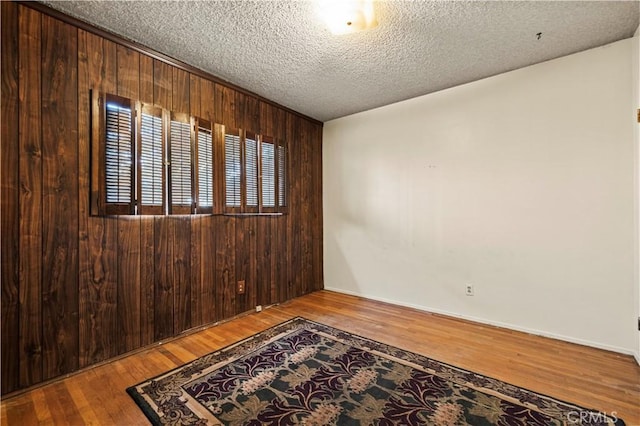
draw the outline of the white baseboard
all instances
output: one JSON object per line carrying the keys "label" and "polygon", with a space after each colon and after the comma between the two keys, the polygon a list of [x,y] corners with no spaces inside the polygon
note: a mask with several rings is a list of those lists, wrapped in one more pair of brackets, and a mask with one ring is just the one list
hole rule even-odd
{"label": "white baseboard", "polygon": [[411,308],[426,312],[439,314],[470,321],[499,327],[554,339],[605,350],[633,356],[640,365],[640,357],[638,353],[627,349],[572,337],[524,327],[498,321],[489,320],[430,307],[378,297],[324,285],[324,289],[330,291],[364,298],[387,303]]}

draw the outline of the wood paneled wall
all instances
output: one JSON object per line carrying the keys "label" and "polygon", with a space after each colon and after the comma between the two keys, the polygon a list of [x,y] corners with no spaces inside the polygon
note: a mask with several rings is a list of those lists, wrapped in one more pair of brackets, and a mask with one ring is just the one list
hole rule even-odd
{"label": "wood paneled wall", "polygon": [[[193,328],[228,318],[258,306],[281,302],[323,287],[322,272],[321,125],[253,96],[186,71],[20,4],[2,1],[2,139],[1,144],[2,320],[2,395],[102,361]],[[149,102],[234,127],[239,127],[285,139],[289,147],[289,213],[283,216],[93,217],[89,215],[90,138],[91,117],[89,109],[91,88]],[[246,280],[246,293],[236,294],[237,280]]]}

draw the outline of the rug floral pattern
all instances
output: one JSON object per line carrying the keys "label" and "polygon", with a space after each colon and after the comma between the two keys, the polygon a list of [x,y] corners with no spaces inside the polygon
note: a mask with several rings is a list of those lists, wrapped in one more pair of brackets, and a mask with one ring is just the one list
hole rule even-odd
{"label": "rug floral pattern", "polygon": [[[197,425],[213,424],[238,425],[549,425],[581,424],[575,415],[584,409],[406,351],[300,318],[296,318],[229,347],[203,357],[168,373],[127,390],[154,424]],[[593,424],[616,424],[612,419],[595,412],[587,418]]]}

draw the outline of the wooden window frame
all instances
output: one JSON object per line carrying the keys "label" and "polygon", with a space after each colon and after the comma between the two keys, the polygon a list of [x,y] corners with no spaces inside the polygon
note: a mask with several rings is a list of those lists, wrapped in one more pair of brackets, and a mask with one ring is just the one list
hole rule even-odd
{"label": "wooden window frame", "polygon": [[[165,151],[166,149],[167,177],[167,190],[168,196],[166,200],[168,207],[168,214],[179,215],[193,214],[195,211],[195,190],[194,186],[195,182],[194,169],[194,138],[195,134],[190,115],[185,113],[180,113],[165,111],[169,119],[167,123],[168,128]],[[175,204],[173,197],[173,169],[175,165],[173,162],[172,151],[173,147],[171,126],[172,122],[179,122],[187,125],[189,129],[189,168],[190,196],[191,200],[188,205],[182,204]]]}
{"label": "wooden window frame", "polygon": [[[102,93],[92,89],[91,93],[92,105],[92,119],[91,168],[91,181],[90,210],[92,215],[130,215],[135,213],[135,116],[136,111],[134,101],[117,95]],[[130,199],[128,203],[112,203],[107,201],[106,162],[107,116],[107,105],[110,101],[123,106],[127,106],[131,112],[130,122],[131,156],[130,170],[131,176]]]}
{"label": "wooden window frame", "polygon": [[[137,183],[137,214],[142,215],[162,215],[166,214],[167,206],[167,164],[166,141],[168,129],[165,111],[161,108],[150,104],[139,103],[139,112],[137,115],[138,120],[137,133],[137,150],[138,163],[137,172],[138,176]],[[162,205],[142,205],[142,191],[143,185],[142,172],[143,168],[142,163],[142,118],[143,114],[151,115],[156,117],[160,117],[162,121],[161,130],[161,138],[162,180],[161,184],[162,192]]]}
{"label": "wooden window frame", "polygon": [[[219,158],[216,153],[216,130],[214,124],[210,121],[195,117],[192,117],[192,130],[194,134],[193,138],[194,144],[193,152],[194,156],[193,166],[194,192],[194,206],[195,214],[213,214],[216,207],[219,203],[217,197],[219,192],[216,188],[217,174],[217,170],[221,166],[215,162]],[[212,173],[209,177],[212,194],[212,206],[202,206],[200,203],[200,147],[199,134],[201,128],[209,130],[211,139],[211,159]]]}
{"label": "wooden window frame", "polygon": [[[270,214],[279,213],[278,206],[278,167],[277,152],[278,150],[276,140],[272,136],[261,135],[259,145],[260,156],[259,161],[259,177],[260,195],[259,199],[260,213],[268,213]],[[264,176],[263,163],[263,152],[262,145],[267,144],[273,145],[273,181],[274,179],[273,196],[274,203],[273,207],[264,205],[264,195],[263,180]]]}

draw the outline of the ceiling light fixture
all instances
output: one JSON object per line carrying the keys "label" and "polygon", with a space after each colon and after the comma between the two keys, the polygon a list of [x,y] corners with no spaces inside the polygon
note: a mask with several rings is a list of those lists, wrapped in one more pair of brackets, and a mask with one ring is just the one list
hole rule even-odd
{"label": "ceiling light fixture", "polygon": [[378,25],[375,15],[374,10],[373,0],[318,0],[318,9],[322,18],[327,24],[331,32],[337,35],[351,33],[373,28]]}

